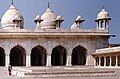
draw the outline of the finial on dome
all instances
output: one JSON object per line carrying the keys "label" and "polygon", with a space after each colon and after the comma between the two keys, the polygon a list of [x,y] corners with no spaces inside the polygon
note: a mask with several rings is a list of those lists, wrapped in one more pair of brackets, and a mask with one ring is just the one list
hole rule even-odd
{"label": "finial on dome", "polygon": [[11,3],[13,6],[14,1],[12,0]]}
{"label": "finial on dome", "polygon": [[50,7],[50,3],[48,1],[48,9]]}
{"label": "finial on dome", "polygon": [[104,4],[102,9],[105,9]]}

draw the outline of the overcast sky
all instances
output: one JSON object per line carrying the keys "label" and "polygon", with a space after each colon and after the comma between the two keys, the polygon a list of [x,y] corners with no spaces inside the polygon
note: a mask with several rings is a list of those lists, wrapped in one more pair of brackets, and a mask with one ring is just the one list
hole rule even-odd
{"label": "overcast sky", "polygon": [[[85,22],[83,23],[81,28],[89,28],[93,29],[96,28],[95,21],[97,15],[101,10],[104,4],[106,10],[109,12],[110,16],[113,19],[110,22],[110,27],[109,27],[111,35],[112,34],[116,34],[116,38],[112,37],[111,36],[110,43],[120,43],[120,0],[14,0],[14,5],[18,8],[20,12],[23,16],[25,21],[24,27],[27,29],[31,29],[36,27],[35,23],[34,22],[35,16],[37,15],[38,11],[41,16],[45,11],[47,7],[48,2],[50,2],[50,6],[53,11],[58,14],[60,13],[61,15],[65,20],[62,25],[62,28],[66,29],[70,28],[71,25],[74,21],[76,17],[79,13],[85,20]],[[11,0],[0,0],[0,15],[1,19],[6,10],[10,7],[11,3]]]}

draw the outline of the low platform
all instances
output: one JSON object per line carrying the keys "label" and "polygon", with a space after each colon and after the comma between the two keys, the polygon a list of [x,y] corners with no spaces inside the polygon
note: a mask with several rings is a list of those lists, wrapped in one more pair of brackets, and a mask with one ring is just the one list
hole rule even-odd
{"label": "low platform", "polygon": [[100,78],[105,79],[120,79],[120,68],[95,68],[92,66],[72,66],[68,67],[64,66],[53,66],[49,67],[14,67],[13,70],[13,76],[21,77],[19,78],[22,79],[84,79],[82,78],[87,79],[102,79]]}

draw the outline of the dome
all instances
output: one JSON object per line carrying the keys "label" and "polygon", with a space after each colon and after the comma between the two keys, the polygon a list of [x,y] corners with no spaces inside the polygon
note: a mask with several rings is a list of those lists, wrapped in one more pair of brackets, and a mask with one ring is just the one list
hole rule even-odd
{"label": "dome", "polygon": [[[3,29],[10,29],[15,28],[16,25],[17,27],[22,29],[24,24],[24,20],[22,15],[20,13],[17,8],[15,8],[12,4],[9,9],[6,11],[1,20],[1,24]],[[14,20],[18,21],[19,19],[20,23],[15,24],[14,21]]]}
{"label": "dome", "polygon": [[82,17],[82,16],[78,15],[75,21],[79,21],[77,20],[82,21],[84,20]]}
{"label": "dome", "polygon": [[109,13],[103,8],[101,12],[97,15],[97,19],[104,19],[109,18]]}
{"label": "dome", "polygon": [[35,20],[41,20],[41,18],[39,14],[35,17]]}
{"label": "dome", "polygon": [[61,15],[58,15],[56,19],[57,20],[63,20]]}
{"label": "dome", "polygon": [[39,22],[39,23],[43,21],[42,19],[41,21],[41,18],[39,14],[39,12],[35,18],[34,22],[36,23]]}
{"label": "dome", "polygon": [[41,17],[42,21],[43,20],[40,25],[41,25],[41,28],[44,29],[55,29],[55,22],[54,22],[56,19],[58,15],[53,12],[49,7],[49,5],[47,9],[45,12]]}
{"label": "dome", "polygon": [[81,17],[83,16],[78,15],[75,21],[76,22],[78,22],[83,23],[81,22],[86,21]]}

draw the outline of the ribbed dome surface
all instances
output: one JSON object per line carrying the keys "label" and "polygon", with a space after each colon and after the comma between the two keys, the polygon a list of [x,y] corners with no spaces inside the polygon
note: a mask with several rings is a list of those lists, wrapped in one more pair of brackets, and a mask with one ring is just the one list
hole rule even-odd
{"label": "ribbed dome surface", "polygon": [[20,25],[15,25],[19,27],[17,28],[23,28],[24,22],[23,16],[21,15],[17,8],[15,8],[12,4],[9,9],[6,11],[1,20],[1,24],[3,29],[8,29],[16,27],[15,26],[14,22],[12,21],[15,20],[21,20],[21,21]]}
{"label": "ribbed dome surface", "polygon": [[103,8],[101,12],[97,15],[97,19],[102,19],[109,18],[109,13]]}
{"label": "ribbed dome surface", "polygon": [[41,23],[41,28],[44,29],[55,29],[55,22],[54,22],[56,19],[58,15],[56,14],[48,7],[44,14],[41,16],[41,18],[43,21]]}

